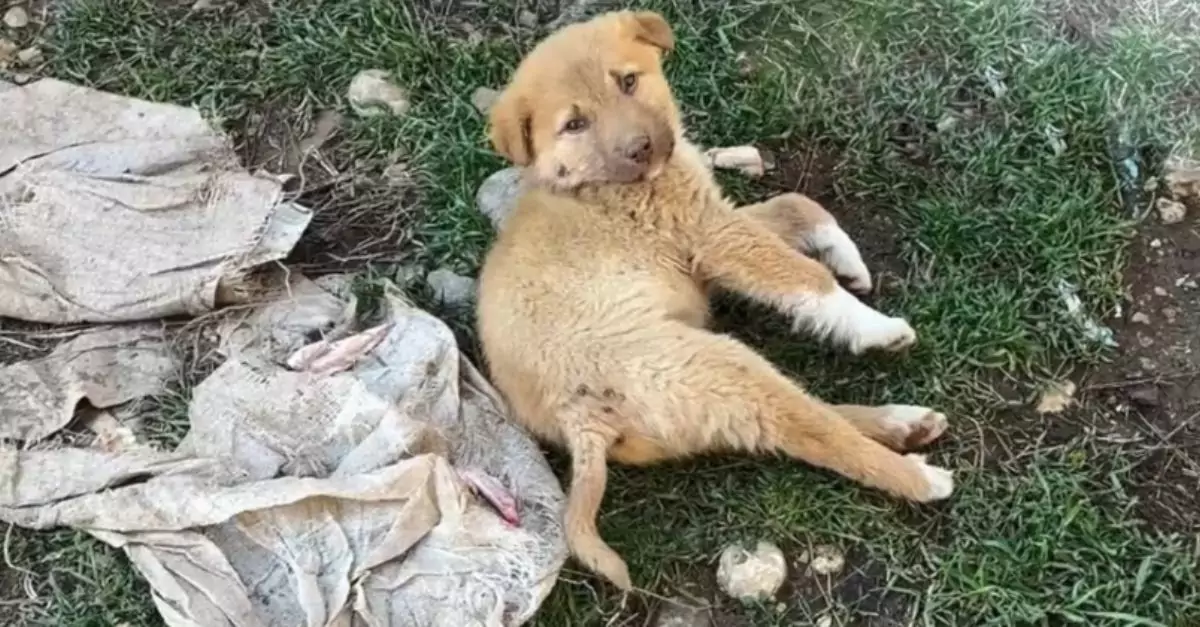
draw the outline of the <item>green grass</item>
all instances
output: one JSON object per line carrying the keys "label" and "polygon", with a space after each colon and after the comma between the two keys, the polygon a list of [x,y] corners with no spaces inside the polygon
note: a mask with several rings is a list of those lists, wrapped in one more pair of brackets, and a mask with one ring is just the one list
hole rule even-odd
{"label": "green grass", "polygon": [[[933,457],[960,470],[961,489],[945,506],[914,508],[791,463],[777,460],[703,460],[653,471],[614,470],[601,532],[626,556],[640,585],[665,595],[686,581],[708,581],[720,548],[734,539],[766,537],[794,554],[810,543],[833,543],[872,567],[868,594],[833,594],[836,616],[861,621],[884,605],[922,625],[1188,625],[1200,622],[1200,580],[1193,567],[1196,547],[1137,523],[1129,469],[1133,452],[1095,445],[1083,431],[1066,434],[1055,447],[1038,445],[1046,424],[1006,409],[1046,376],[1103,358],[1104,349],[1085,339],[1053,288],[1061,280],[1077,285],[1089,313],[1103,317],[1117,305],[1131,222],[1116,159],[1140,158],[1142,176],[1172,148],[1200,149],[1200,116],[1188,106],[1200,43],[1132,19],[1100,41],[1064,39],[1045,10],[1030,0],[911,0],[707,1],[663,0],[638,4],[664,10],[678,31],[679,47],[667,66],[695,138],[707,145],[761,142],[782,152],[817,147],[836,166],[823,201],[873,234],[884,217],[896,224],[899,275],[878,305],[909,317],[922,336],[916,351],[902,358],[851,359],[789,335],[784,321],[741,303],[722,303],[720,320],[824,395],[836,400],[920,402],[954,412],[954,436]],[[417,173],[421,215],[411,235],[395,239],[422,264],[474,272],[492,234],[472,203],[477,184],[502,164],[484,144],[483,122],[468,100],[474,87],[500,85],[533,34],[490,35],[471,42],[450,22],[392,0],[282,1],[274,10],[191,14],[143,0],[80,0],[65,5],[47,48],[53,75],[136,96],[195,105],[236,133],[267,108],[302,116],[323,108],[344,108],[343,92],[355,72],[373,66],[393,71],[411,91],[414,108],[406,119],[350,119],[336,158],[370,175],[400,149]],[[146,591],[110,553],[76,550],[96,544],[72,532],[21,538],[13,559],[31,570],[88,566],[86,593],[36,579],[45,598],[27,624],[152,623]],[[622,611],[618,597],[571,566],[538,620],[546,626],[604,624]],[[740,607],[716,597],[729,620],[749,624],[792,624],[828,610],[812,595],[794,594],[784,608]],[[744,202],[782,191],[778,186],[725,176],[731,194]],[[499,2],[471,18],[476,24],[515,23],[513,6]]]}

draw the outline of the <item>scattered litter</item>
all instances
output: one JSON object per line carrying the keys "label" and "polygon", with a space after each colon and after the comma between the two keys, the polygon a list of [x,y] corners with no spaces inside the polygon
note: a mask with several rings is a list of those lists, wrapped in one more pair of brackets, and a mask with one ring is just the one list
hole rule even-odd
{"label": "scattered litter", "polygon": [[[42,323],[121,322],[185,314],[198,315],[214,310],[219,283],[236,283],[252,268],[286,257],[311,219],[309,210],[283,200],[280,183],[273,177],[251,175],[240,166],[225,137],[213,130],[194,109],[127,98],[51,79],[43,79],[23,87],[0,91],[0,137],[16,139],[0,143],[0,211],[6,226],[0,233],[0,316]],[[135,233],[138,245],[129,245]]]}
{"label": "scattered litter", "polygon": [[[306,319],[313,327],[291,326],[282,342],[279,328],[247,326],[244,319],[233,320],[247,343],[194,389],[189,411],[190,431],[174,453],[138,448],[118,453],[76,448],[30,451],[0,449],[0,520],[36,529],[58,526],[79,528],[124,551],[151,585],[164,622],[173,627],[185,625],[410,624],[518,625],[529,619],[552,586],[567,554],[560,521],[563,493],[535,443],[504,417],[505,404],[458,350],[449,327],[388,290],[385,333],[368,355],[341,372],[292,371],[280,365],[290,357],[284,349],[325,328],[338,328],[345,302],[327,308],[325,320],[307,305],[291,321]],[[288,300],[266,306],[286,310]],[[279,319],[272,315],[255,318],[261,323]],[[259,582],[252,592],[243,582]]]}
{"label": "scattered litter", "polygon": [[326,375],[346,371],[353,367],[355,363],[363,358],[381,343],[390,328],[386,323],[333,342],[323,339],[303,347],[295,352],[287,358],[286,365],[293,370],[304,371],[319,375]]}
{"label": "scattered litter", "polygon": [[756,147],[749,145],[713,148],[704,152],[711,168],[737,170],[743,174],[755,178],[763,176],[766,170],[766,166],[763,157]]}
{"label": "scattered litter", "polygon": [[5,26],[11,29],[21,29],[27,27],[30,22],[29,14],[26,9],[20,6],[13,6],[4,13],[3,22]]}
{"label": "scattered litter", "polygon": [[1082,302],[1077,295],[1078,287],[1068,282],[1060,280],[1056,286],[1058,292],[1066,307],[1067,314],[1075,320],[1081,327],[1085,335],[1090,340],[1112,348],[1118,346],[1113,331],[1109,328],[1102,325],[1086,314],[1083,310]]}
{"label": "scattered litter", "polygon": [[786,577],[787,567],[783,553],[776,545],[760,540],[752,552],[740,544],[729,545],[720,555],[717,576],[719,586],[729,596],[744,601],[761,601],[771,598],[778,590]]}
{"label": "scattered litter", "polygon": [[1076,385],[1071,381],[1067,380],[1059,382],[1048,382],[1043,389],[1036,410],[1040,414],[1055,414],[1060,413],[1074,403],[1074,395],[1076,391]]}
{"label": "scattered litter", "polygon": [[689,599],[677,596],[664,599],[660,602],[660,608],[655,619],[654,627],[710,627],[712,623],[711,615],[707,607],[702,606]]}
{"label": "scattered litter", "polygon": [[[282,203],[276,179],[250,175],[195,111],[122,98],[52,80],[0,92],[0,136],[13,140],[0,145],[0,251],[0,315],[41,322],[124,322],[86,330],[45,357],[0,367],[0,521],[31,529],[75,528],[123,550],[147,583],[165,625],[292,627],[296,625],[461,625],[507,627],[528,622],[554,584],[568,553],[561,522],[564,493],[536,443],[507,417],[506,403],[461,352],[446,324],[409,303],[389,284],[371,321],[359,320],[350,276],[328,275],[310,281],[293,268],[262,264],[286,257],[308,222],[308,212]],[[248,299],[195,324],[211,324],[220,366],[191,390],[187,435],[173,452],[137,441],[137,398],[161,393],[180,367],[161,322],[139,322],[172,314],[212,313],[221,291]],[[69,425],[91,429],[95,438],[57,437]]]}
{"label": "scattered litter", "polygon": [[359,72],[351,81],[347,96],[352,109],[361,116],[372,116],[387,113],[396,116],[401,116],[407,113],[410,108],[410,103],[407,92],[393,82],[391,74],[383,69],[369,69]]}
{"label": "scattered litter", "polygon": [[80,403],[85,400],[94,408],[105,409],[139,398],[161,393],[167,381],[178,372],[179,364],[164,338],[160,324],[146,323],[93,329],[61,345],[46,357],[0,366],[0,440],[39,441],[58,431],[71,422]]}
{"label": "scattered litter", "polygon": [[1162,223],[1167,225],[1176,224],[1183,221],[1186,216],[1186,207],[1182,202],[1160,197],[1155,201],[1155,206]]}
{"label": "scattered litter", "polygon": [[1004,81],[1004,74],[992,66],[985,68],[984,79],[993,95],[997,99],[1004,97],[1007,92],[1007,87]]}
{"label": "scattered litter", "polygon": [[1064,131],[1050,124],[1043,128],[1043,133],[1050,147],[1052,152],[1055,156],[1059,156],[1066,150],[1067,146],[1064,137]]}
{"label": "scattered litter", "polygon": [[845,565],[845,558],[842,552],[834,546],[826,545],[818,545],[812,550],[811,554],[807,552],[801,556],[800,561],[808,563],[810,570],[815,574],[823,576],[835,575],[841,572]]}
{"label": "scattered litter", "polygon": [[824,615],[819,616],[815,622],[813,627],[833,627],[833,617],[827,614],[822,614]]}
{"label": "scattered litter", "polygon": [[942,117],[936,124],[936,130],[940,133],[944,133],[952,129],[958,125],[960,118],[952,113],[945,113]]}
{"label": "scattered litter", "polygon": [[1123,205],[1128,213],[1136,220],[1143,219],[1150,208],[1142,201],[1143,195],[1142,190],[1145,184],[1142,178],[1141,157],[1136,147],[1129,142],[1118,138],[1111,141],[1109,148],[1110,155],[1115,165]]}
{"label": "scattered litter", "polygon": [[488,114],[501,93],[496,90],[488,87],[478,87],[473,92],[471,96],[471,102],[478,112],[484,115]]}
{"label": "scattered litter", "polygon": [[425,280],[433,292],[435,299],[445,305],[450,306],[464,306],[473,302],[476,290],[476,283],[474,279],[458,275],[450,270],[443,268],[429,273]]}
{"label": "scattered litter", "polygon": [[521,167],[508,167],[492,174],[482,183],[476,195],[476,204],[481,213],[488,217],[492,223],[494,228],[498,230],[508,216],[515,208],[521,189],[522,171]]}

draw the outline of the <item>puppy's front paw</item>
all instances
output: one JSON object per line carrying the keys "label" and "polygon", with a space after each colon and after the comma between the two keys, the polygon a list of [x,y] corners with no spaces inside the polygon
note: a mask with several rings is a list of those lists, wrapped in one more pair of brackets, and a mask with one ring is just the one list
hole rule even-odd
{"label": "puppy's front paw", "polygon": [[928,502],[946,499],[952,495],[954,488],[953,471],[928,464],[924,455],[910,454],[904,457],[917,465],[924,484],[914,496],[914,500],[921,502]]}
{"label": "puppy's front paw", "polygon": [[916,343],[917,337],[915,330],[904,319],[898,318],[883,317],[882,319],[868,327],[861,330],[860,335],[852,342],[851,349],[854,354],[860,354],[868,350],[878,349],[895,352],[909,348]]}

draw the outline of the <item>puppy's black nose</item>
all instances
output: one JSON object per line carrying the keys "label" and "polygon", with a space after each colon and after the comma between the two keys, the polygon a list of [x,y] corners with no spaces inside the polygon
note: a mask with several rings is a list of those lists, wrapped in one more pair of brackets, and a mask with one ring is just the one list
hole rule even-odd
{"label": "puppy's black nose", "polygon": [[649,161],[651,154],[651,141],[649,137],[645,135],[641,135],[632,139],[627,145],[625,151],[625,156],[629,159],[640,164],[644,164]]}

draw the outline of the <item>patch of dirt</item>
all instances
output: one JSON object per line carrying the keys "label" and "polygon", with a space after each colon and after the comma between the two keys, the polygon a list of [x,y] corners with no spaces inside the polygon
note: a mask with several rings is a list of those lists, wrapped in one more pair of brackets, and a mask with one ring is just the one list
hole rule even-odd
{"label": "patch of dirt", "polygon": [[348,123],[337,110],[316,111],[306,106],[291,106],[285,102],[271,102],[238,126],[232,134],[242,163],[251,171],[260,170],[286,177],[285,190],[289,198],[315,212],[312,221],[286,262],[310,274],[360,269],[368,263],[401,263],[411,246],[416,201],[414,173],[409,170],[402,150],[383,159],[369,160],[355,159],[343,135],[343,125]]}
{"label": "patch of dirt", "polygon": [[888,589],[888,569],[885,564],[871,559],[861,552],[852,551],[845,556],[846,564],[840,573],[829,575],[817,575],[804,563],[793,563],[784,592],[790,605],[804,609],[807,616],[819,616],[832,609],[846,608],[853,612],[853,619],[842,624],[848,627],[900,627],[907,624],[909,606],[904,596]]}
{"label": "patch of dirt", "polygon": [[1129,293],[1123,319],[1112,323],[1121,350],[1112,365],[1093,374],[1087,387],[1093,399],[1106,404],[1119,423],[1119,430],[1142,455],[1143,461],[1135,473],[1142,517],[1161,530],[1194,530],[1200,523],[1200,223],[1196,220],[1197,208],[1192,207],[1185,222],[1169,226],[1158,223],[1155,216],[1150,216],[1132,246],[1126,277]]}

